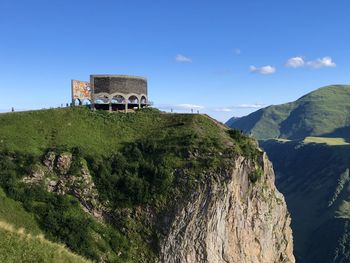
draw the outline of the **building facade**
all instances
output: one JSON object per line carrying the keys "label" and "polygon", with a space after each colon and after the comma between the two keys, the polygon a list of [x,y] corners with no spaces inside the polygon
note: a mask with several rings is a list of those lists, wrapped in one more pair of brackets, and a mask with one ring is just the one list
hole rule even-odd
{"label": "building facade", "polygon": [[120,75],[90,75],[90,83],[72,80],[72,103],[82,105],[84,100],[89,97],[88,101],[91,103],[91,109],[99,109],[113,111],[118,111],[123,110],[127,111],[145,107],[148,105],[148,92],[147,79],[143,77]]}

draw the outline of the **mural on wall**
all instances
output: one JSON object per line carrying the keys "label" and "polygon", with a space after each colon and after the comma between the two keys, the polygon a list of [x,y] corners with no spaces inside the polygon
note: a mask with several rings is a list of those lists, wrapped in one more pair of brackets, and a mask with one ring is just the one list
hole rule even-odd
{"label": "mural on wall", "polygon": [[74,80],[72,80],[72,97],[73,101],[77,99],[79,99],[81,102],[86,99],[89,100],[91,100],[91,89],[90,84],[89,82]]}

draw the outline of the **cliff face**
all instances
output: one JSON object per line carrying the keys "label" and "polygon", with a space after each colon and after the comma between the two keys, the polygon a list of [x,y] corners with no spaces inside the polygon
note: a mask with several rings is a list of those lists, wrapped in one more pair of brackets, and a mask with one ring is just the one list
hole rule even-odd
{"label": "cliff face", "polygon": [[220,174],[213,174],[211,180],[192,195],[188,203],[184,206],[179,208],[171,224],[170,231],[161,245],[161,250],[159,262],[241,262],[295,262],[293,254],[293,242],[290,224],[290,217],[283,196],[277,190],[274,184],[274,173],[270,162],[264,153],[261,162],[263,166],[263,176],[254,184],[249,177],[255,168],[252,162],[242,157],[236,159],[231,170],[225,170]]}

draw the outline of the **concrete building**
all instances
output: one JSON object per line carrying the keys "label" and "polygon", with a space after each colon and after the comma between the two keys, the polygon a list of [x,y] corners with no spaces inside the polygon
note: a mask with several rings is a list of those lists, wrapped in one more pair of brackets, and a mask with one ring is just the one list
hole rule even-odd
{"label": "concrete building", "polygon": [[88,100],[91,104],[91,109],[99,109],[113,111],[128,111],[144,107],[148,105],[148,94],[147,79],[143,77],[120,75],[90,75],[90,82],[91,83],[73,80],[72,83],[72,103],[82,105],[84,100]]}

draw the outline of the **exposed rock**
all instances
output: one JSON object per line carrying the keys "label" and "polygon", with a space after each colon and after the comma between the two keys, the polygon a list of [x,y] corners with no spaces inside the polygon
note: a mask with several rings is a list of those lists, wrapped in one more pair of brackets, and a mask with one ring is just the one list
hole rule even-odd
{"label": "exposed rock", "polygon": [[46,167],[51,171],[53,171],[56,157],[56,154],[53,152],[48,152],[45,157],[44,161],[43,162]]}
{"label": "exposed rock", "polygon": [[169,263],[176,262],[187,263],[204,262],[217,263],[221,262],[254,263],[295,262],[293,254],[293,242],[290,224],[290,217],[283,197],[276,189],[274,183],[274,174],[271,164],[264,154],[261,161],[265,175],[257,183],[252,183],[249,179],[249,175],[255,168],[255,164],[242,157],[237,158],[232,171],[223,171],[222,174],[213,175],[208,183],[202,186],[200,190],[193,194],[191,200],[183,207],[179,208],[170,225],[170,229],[161,245],[161,250],[159,261]]}
{"label": "exposed rock", "polygon": [[[44,182],[45,185],[48,192],[54,192],[61,195],[70,194],[76,197],[81,204],[84,210],[92,215],[96,218],[101,220],[103,217],[103,213],[106,208],[98,201],[98,192],[93,181],[85,160],[81,160],[80,165],[80,173],[73,175],[67,174],[72,163],[72,153],[64,153],[58,156],[57,161],[55,152],[49,152],[45,157],[43,161],[44,166],[39,164],[34,166],[30,175],[23,178],[23,182],[30,184],[37,184]],[[60,174],[55,174],[54,167],[56,167],[56,171]]]}
{"label": "exposed rock", "polygon": [[62,153],[57,159],[56,167],[60,174],[64,175],[65,174],[68,172],[72,162],[72,154],[67,152],[66,153]]}
{"label": "exposed rock", "polygon": [[39,165],[33,165],[35,166],[31,169],[31,173],[30,175],[23,178],[22,180],[24,183],[31,184],[37,184],[41,182],[45,176],[45,168]]}

